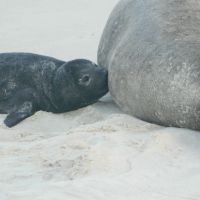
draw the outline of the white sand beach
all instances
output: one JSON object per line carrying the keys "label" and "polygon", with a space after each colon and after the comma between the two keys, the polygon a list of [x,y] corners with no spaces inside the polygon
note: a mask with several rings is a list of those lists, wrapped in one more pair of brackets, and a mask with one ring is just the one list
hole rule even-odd
{"label": "white sand beach", "polygon": [[[200,200],[200,132],[191,130],[163,127],[145,122],[125,114],[115,105],[109,95],[95,104],[75,111],[62,114],[54,114],[40,111],[13,128],[7,128],[3,123],[4,115],[0,115],[0,200]],[[98,45],[103,28],[109,15],[117,0],[42,0],[38,1],[28,0],[0,0],[1,5],[0,20],[0,52],[32,52],[51,56],[68,61],[75,58],[87,58],[96,62],[96,57]]]}

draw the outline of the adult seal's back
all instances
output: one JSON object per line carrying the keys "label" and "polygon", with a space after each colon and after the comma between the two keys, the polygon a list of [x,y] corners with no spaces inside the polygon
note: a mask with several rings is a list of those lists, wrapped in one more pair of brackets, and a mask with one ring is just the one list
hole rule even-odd
{"label": "adult seal's back", "polygon": [[7,126],[11,127],[40,110],[51,112],[58,113],[74,110],[86,106],[95,102],[108,91],[107,80],[107,70],[103,69],[92,62],[84,59],[79,59],[66,62],[49,57],[30,53],[2,53],[0,56],[0,113],[7,113],[8,115],[4,122]]}
{"label": "adult seal's back", "polygon": [[199,1],[193,0],[122,0],[115,8],[108,21],[101,39],[98,52],[98,63],[102,66],[108,68],[109,74],[109,85],[111,93],[118,105],[127,112],[141,119],[155,123],[168,126],[183,127],[200,130],[200,6]]}

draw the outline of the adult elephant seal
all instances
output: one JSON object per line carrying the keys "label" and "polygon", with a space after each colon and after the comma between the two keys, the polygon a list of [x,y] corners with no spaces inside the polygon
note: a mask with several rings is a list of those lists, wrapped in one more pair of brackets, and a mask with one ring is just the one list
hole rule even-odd
{"label": "adult elephant seal", "polygon": [[107,80],[107,70],[106,70],[87,60],[80,59],[67,62],[55,59],[50,57],[27,53],[4,53],[0,55],[0,113],[8,113],[8,115],[4,122],[8,127],[12,127],[24,119],[34,114],[36,111],[41,110],[50,112],[59,113],[74,110],[86,106],[95,102],[108,91]]}
{"label": "adult elephant seal", "polygon": [[109,85],[111,93],[118,105],[125,111],[139,118],[150,122],[168,126],[182,127],[200,130],[200,3],[196,0],[122,0],[115,8],[110,17],[104,30],[99,47],[98,54],[98,64],[109,69]]}

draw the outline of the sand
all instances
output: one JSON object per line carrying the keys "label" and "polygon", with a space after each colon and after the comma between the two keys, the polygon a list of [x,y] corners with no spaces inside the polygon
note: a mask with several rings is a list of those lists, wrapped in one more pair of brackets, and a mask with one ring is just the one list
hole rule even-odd
{"label": "sand", "polygon": [[[17,126],[11,129],[6,127],[3,123],[4,115],[0,115],[0,200],[107,200],[200,200],[200,172],[200,132],[183,129],[163,127],[148,123],[127,115],[120,111],[109,96],[95,104],[75,111],[63,114],[54,114],[40,111],[33,116],[25,120]],[[96,61],[96,56],[99,39],[108,16],[117,0],[53,0],[49,1],[45,0],[36,1],[22,0],[0,0],[1,5],[0,20],[1,24],[0,35],[1,44],[0,52],[18,51],[33,52],[52,56],[66,60],[83,57]]]}

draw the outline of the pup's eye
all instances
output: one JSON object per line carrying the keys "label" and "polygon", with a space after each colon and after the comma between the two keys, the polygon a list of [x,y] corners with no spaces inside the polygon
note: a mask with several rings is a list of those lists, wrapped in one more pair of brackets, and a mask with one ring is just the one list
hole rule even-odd
{"label": "pup's eye", "polygon": [[88,82],[90,79],[89,75],[84,75],[82,78],[82,82]]}
{"label": "pup's eye", "polygon": [[85,75],[83,75],[79,80],[79,84],[82,85],[86,86],[90,84],[91,79],[89,75],[87,74]]}

